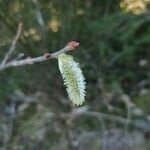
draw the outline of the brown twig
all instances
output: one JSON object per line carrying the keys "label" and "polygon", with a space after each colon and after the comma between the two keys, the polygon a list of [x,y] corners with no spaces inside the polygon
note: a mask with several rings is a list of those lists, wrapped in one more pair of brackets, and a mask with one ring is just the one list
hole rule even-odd
{"label": "brown twig", "polygon": [[62,49],[58,51],[51,54],[50,53],[46,53],[42,56],[37,57],[33,58],[27,58],[22,60],[18,60],[14,59],[14,60],[7,63],[2,66],[2,69],[0,66],[0,70],[7,69],[5,68],[11,67],[20,66],[32,64],[39,62],[45,61],[49,59],[56,58],[61,54],[71,50],[77,47],[79,44],[80,43],[76,42],[75,43],[77,46],[69,45],[69,44]]}
{"label": "brown twig", "polygon": [[0,65],[0,69],[4,67],[8,60],[11,55],[15,49],[16,45],[17,42],[20,36],[22,29],[22,25],[24,24],[20,23],[19,23],[16,35],[13,40],[10,48],[6,54],[3,60]]}
{"label": "brown twig", "polygon": [[16,58],[11,61],[7,62],[10,57],[15,49],[16,45],[21,33],[22,29],[22,23],[19,23],[18,28],[16,35],[13,40],[10,48],[6,54],[3,60],[0,65],[0,70],[3,70],[9,67],[23,66],[24,65],[33,64],[39,62],[45,61],[49,59],[56,58],[62,53],[64,53],[68,51],[72,50],[78,47],[79,45],[79,43],[74,41],[69,42],[63,49],[61,49],[58,51],[51,54],[49,53],[45,53],[44,55],[37,57],[33,58],[29,57],[21,60],[18,60],[18,58]]}

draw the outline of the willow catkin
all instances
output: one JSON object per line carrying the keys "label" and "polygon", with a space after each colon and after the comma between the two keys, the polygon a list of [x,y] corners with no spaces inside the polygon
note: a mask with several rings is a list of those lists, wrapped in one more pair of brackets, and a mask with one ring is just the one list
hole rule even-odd
{"label": "willow catkin", "polygon": [[64,84],[66,87],[67,92],[70,100],[71,100],[74,105],[82,105],[85,100],[85,79],[82,73],[82,71],[79,66],[79,63],[75,62],[72,56],[68,55],[67,55],[63,53],[58,56],[58,61],[59,69],[61,73],[63,78]]}

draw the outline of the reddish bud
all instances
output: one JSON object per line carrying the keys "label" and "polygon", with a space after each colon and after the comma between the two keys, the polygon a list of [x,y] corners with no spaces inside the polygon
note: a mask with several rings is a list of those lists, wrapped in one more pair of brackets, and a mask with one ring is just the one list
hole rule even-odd
{"label": "reddish bud", "polygon": [[79,46],[79,42],[74,41],[70,41],[67,45],[68,46],[72,49],[74,49],[78,47]]}
{"label": "reddish bud", "polygon": [[50,56],[50,54],[49,53],[45,53],[44,56],[47,60]]}

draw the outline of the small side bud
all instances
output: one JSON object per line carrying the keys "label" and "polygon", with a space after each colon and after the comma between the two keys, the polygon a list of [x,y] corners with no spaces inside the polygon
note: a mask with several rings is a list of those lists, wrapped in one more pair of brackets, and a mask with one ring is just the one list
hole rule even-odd
{"label": "small side bud", "polygon": [[45,53],[44,55],[45,59],[47,59],[51,56],[50,55],[49,53]]}

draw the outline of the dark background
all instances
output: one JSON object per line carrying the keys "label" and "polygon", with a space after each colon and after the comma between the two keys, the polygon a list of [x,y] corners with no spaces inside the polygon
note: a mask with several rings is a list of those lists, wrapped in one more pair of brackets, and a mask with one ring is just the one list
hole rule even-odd
{"label": "dark background", "polygon": [[47,51],[51,53],[63,48],[69,41],[75,40],[80,42],[80,47],[73,51],[69,52],[80,64],[86,79],[86,100],[82,107],[74,107],[68,99],[58,67],[58,60],[50,60],[45,62],[13,68],[4,69],[0,73],[0,149],[21,150],[68,150],[72,149],[79,150],[148,150],[150,147],[149,143],[150,131],[150,38],[150,25],[149,0],[50,0],[0,0],[0,60],[2,61],[11,44],[11,42],[16,33],[17,27],[19,22],[23,22],[23,30],[14,53],[10,59],[15,58],[19,53],[24,53],[26,57],[36,57],[42,55]]}

